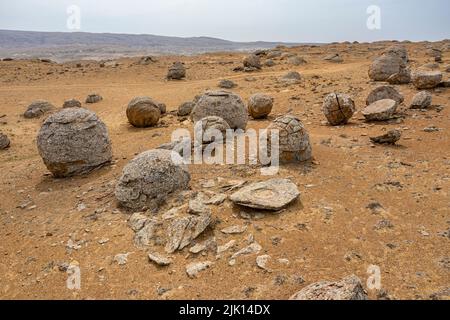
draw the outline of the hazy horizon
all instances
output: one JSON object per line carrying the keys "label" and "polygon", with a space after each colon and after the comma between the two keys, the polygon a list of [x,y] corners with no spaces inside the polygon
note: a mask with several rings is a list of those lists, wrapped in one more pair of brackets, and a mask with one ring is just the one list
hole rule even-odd
{"label": "hazy horizon", "polygon": [[[371,42],[385,40],[437,41],[450,38],[450,21],[446,15],[450,10],[450,2],[446,0],[431,0],[424,4],[421,0],[326,0],[306,1],[284,0],[252,0],[246,1],[230,0],[225,3],[214,0],[129,0],[125,3],[119,0],[99,0],[94,2],[86,0],[62,0],[57,2],[49,0],[19,0],[13,3],[0,2],[0,29],[6,30],[53,32],[74,32],[128,34],[147,34],[180,37],[209,37],[241,42],[260,41],[300,43],[325,43],[347,41]],[[72,4],[80,8],[80,29],[72,30],[67,27],[67,21],[70,15],[67,10]],[[380,29],[370,29],[366,26],[371,15],[366,9],[375,5],[380,9]]]}

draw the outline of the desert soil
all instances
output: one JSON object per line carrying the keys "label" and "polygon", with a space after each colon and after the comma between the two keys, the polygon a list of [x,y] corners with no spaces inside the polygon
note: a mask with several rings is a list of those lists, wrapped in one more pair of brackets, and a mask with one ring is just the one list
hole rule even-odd
{"label": "desert soil", "polygon": [[[146,66],[136,64],[137,59],[119,59],[116,67],[108,65],[102,69],[95,61],[59,64],[30,61],[0,61],[0,118],[0,130],[11,138],[11,147],[0,152],[0,299],[286,299],[307,285],[320,280],[337,280],[351,274],[357,275],[366,284],[369,265],[380,266],[382,288],[394,299],[425,299],[450,287],[450,144],[449,135],[450,113],[448,88],[432,89],[434,107],[423,112],[406,108],[417,91],[412,85],[396,86],[406,98],[396,120],[367,124],[360,112],[355,115],[347,126],[329,127],[321,111],[323,98],[330,92],[348,93],[353,97],[359,111],[363,108],[368,92],[379,84],[370,81],[367,72],[371,61],[392,43],[337,44],[320,47],[301,46],[282,50],[302,55],[309,63],[299,66],[289,65],[286,60],[276,60],[276,66],[252,73],[232,72],[233,67],[240,65],[245,54],[221,53],[187,57],[169,56],[159,57],[159,61]],[[212,208],[216,223],[215,228],[202,235],[198,242],[214,236],[220,246],[235,238],[237,246],[217,260],[214,253],[193,255],[186,249],[173,255],[174,262],[168,267],[160,268],[149,262],[146,251],[136,248],[133,243],[134,232],[126,225],[130,214],[119,208],[114,197],[114,186],[123,168],[135,155],[170,141],[172,130],[179,128],[192,128],[192,124],[172,114],[180,104],[209,89],[215,89],[220,79],[231,79],[239,85],[233,91],[247,100],[253,93],[262,92],[275,97],[274,109],[268,119],[249,122],[248,128],[266,128],[277,116],[289,113],[301,118],[311,136],[314,161],[308,164],[293,164],[282,166],[277,177],[289,178],[298,185],[301,195],[299,200],[280,213],[252,215],[248,220],[241,213],[247,210],[233,206],[229,201]],[[106,123],[112,141],[114,160],[112,165],[82,177],[53,179],[37,152],[36,137],[44,118],[28,120],[21,116],[33,99],[45,99],[60,108],[65,100],[75,98],[81,101],[91,92],[102,94],[104,101],[84,107],[94,111]],[[209,190],[201,186],[210,179],[257,181],[265,180],[258,167],[243,165],[223,166],[191,165],[191,190]],[[134,97],[146,95],[167,104],[169,113],[156,128],[138,129],[129,126],[125,113],[126,104]],[[228,256],[245,246],[250,235],[263,247],[261,254],[271,255],[270,273],[258,268],[253,255],[238,258],[235,266],[228,265]],[[69,290],[66,286],[67,274],[61,266],[75,261],[79,264],[81,271],[81,290]],[[426,54],[426,43],[406,43],[413,68],[432,61]],[[404,136],[396,146],[373,145],[368,137],[384,134],[391,129],[399,129]],[[187,80],[167,82],[165,78],[168,66],[179,60],[186,63]],[[186,275],[185,266],[191,262],[212,260],[215,264],[192,279]],[[305,78],[299,85],[283,86],[276,80],[289,71],[299,71]],[[232,225],[248,225],[244,234],[224,235],[219,230]],[[339,51],[345,62],[337,64],[321,59],[327,54]],[[113,259],[115,254],[129,253],[127,264],[119,266]],[[450,61],[450,53],[446,50],[440,68],[447,80],[446,66]],[[390,221],[390,228],[376,229],[382,220]],[[379,290],[367,290],[371,299],[379,298]],[[436,132],[423,132],[430,125],[442,129]],[[374,210],[369,207],[375,203],[381,205]],[[438,49],[446,43],[433,43]]]}

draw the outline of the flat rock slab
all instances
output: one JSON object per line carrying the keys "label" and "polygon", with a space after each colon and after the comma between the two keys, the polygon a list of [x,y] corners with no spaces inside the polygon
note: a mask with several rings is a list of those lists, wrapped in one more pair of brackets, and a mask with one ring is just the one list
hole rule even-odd
{"label": "flat rock slab", "polygon": [[270,180],[251,184],[243,188],[230,196],[231,201],[236,204],[256,209],[268,210],[272,210],[276,211],[284,208],[298,198],[300,194],[296,185],[287,179],[272,179]]}
{"label": "flat rock slab", "polygon": [[395,100],[387,99],[383,99],[375,102],[371,104],[361,111],[362,113],[367,120],[372,121],[383,121],[391,119],[395,112],[397,108],[398,104]]}

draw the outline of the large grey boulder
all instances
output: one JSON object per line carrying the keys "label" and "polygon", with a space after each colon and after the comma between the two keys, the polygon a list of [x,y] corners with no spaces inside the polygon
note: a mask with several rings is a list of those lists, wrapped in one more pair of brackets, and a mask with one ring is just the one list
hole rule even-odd
{"label": "large grey boulder", "polygon": [[230,200],[234,203],[239,205],[256,209],[269,210],[277,211],[283,209],[299,197],[300,193],[296,185],[287,179],[272,179],[262,182],[254,183],[244,187],[230,196]]}
{"label": "large grey boulder", "polygon": [[24,117],[29,119],[32,118],[36,118],[40,117],[49,111],[50,111],[55,108],[52,104],[47,101],[43,100],[36,100],[30,104],[24,114]]}
{"label": "large grey boulder", "polygon": [[336,282],[330,282],[326,281],[314,283],[306,287],[292,296],[289,300],[303,300],[301,301],[310,300],[368,300],[368,296],[363,287],[360,279],[355,274]]}
{"label": "large grey boulder", "polygon": [[248,121],[248,114],[247,109],[241,98],[237,95],[227,91],[210,91],[207,92],[199,98],[191,114],[192,119],[195,123],[208,116],[216,116],[224,119],[229,125],[231,129],[245,129]]}
{"label": "large grey boulder", "polygon": [[253,54],[246,56],[243,61],[243,63],[244,67],[252,69],[261,69],[261,61],[260,57],[254,54]]}
{"label": "large grey boulder", "polygon": [[56,177],[65,177],[89,173],[93,170],[109,163],[112,159],[111,143],[109,137],[106,126],[97,116],[94,112],[81,108],[66,108],[46,119],[39,132],[37,139],[37,145],[39,153],[50,172]]}
{"label": "large grey boulder", "polygon": [[400,104],[404,101],[404,97],[403,96],[395,87],[386,85],[384,86],[380,86],[372,90],[368,96],[366,100],[366,105],[369,105],[379,100],[388,99],[394,100],[399,104]]}
{"label": "large grey boulder", "polygon": [[157,149],[142,153],[129,162],[124,168],[121,176],[116,186],[115,195],[120,204],[126,208],[139,210],[145,207],[152,208],[156,208],[169,197],[169,195],[177,191],[187,189],[190,179],[190,175],[186,166],[182,163],[182,159],[180,155],[169,150]]}
{"label": "large grey boulder", "polygon": [[265,94],[259,93],[258,93],[251,96],[248,103],[248,109],[249,113],[254,119],[258,119],[265,118],[269,115],[272,110],[274,100],[273,99],[273,98]]}
{"label": "large grey boulder", "polygon": [[405,47],[399,45],[395,45],[390,47],[379,57],[375,59],[369,69],[369,76],[371,80],[378,81],[388,81],[392,84],[404,84],[410,82],[410,73],[408,65],[408,55],[407,51]]}
{"label": "large grey boulder", "polygon": [[354,102],[349,95],[336,93],[331,93],[325,97],[322,108],[322,110],[328,121],[332,126],[346,124],[351,118],[356,111],[356,108]]}
{"label": "large grey boulder", "polygon": [[301,121],[297,118],[291,115],[285,115],[274,120],[267,129],[268,131],[268,147],[270,153],[271,147],[271,139],[272,131],[275,130],[279,132],[279,154],[281,163],[302,162],[312,159],[312,150],[309,135]]}
{"label": "large grey boulder", "polygon": [[432,89],[438,86],[442,80],[443,76],[441,72],[437,70],[433,71],[429,71],[425,70],[421,69],[423,70],[417,70],[413,73],[412,77],[412,81],[415,87],[420,90],[427,89]]}
{"label": "large grey boulder", "polygon": [[128,120],[133,126],[141,128],[155,126],[158,122],[161,116],[161,110],[158,103],[152,99],[148,97],[137,97],[131,100],[126,109],[126,113]]}

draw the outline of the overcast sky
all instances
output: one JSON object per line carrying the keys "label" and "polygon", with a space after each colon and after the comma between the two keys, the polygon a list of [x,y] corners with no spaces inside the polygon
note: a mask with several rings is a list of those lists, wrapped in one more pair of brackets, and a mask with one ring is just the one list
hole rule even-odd
{"label": "overcast sky", "polygon": [[[300,42],[326,42],[350,40],[369,41],[389,39],[406,40],[438,40],[450,38],[450,0],[94,0],[16,0],[12,1],[0,0],[0,29],[46,31],[72,31],[67,28],[67,8],[72,5],[77,5],[81,11],[81,22],[79,31],[168,35],[173,36],[208,36],[237,41],[254,41],[258,40]],[[377,5],[381,10],[381,29],[370,30],[367,26],[368,17],[367,8],[372,5]]]}

